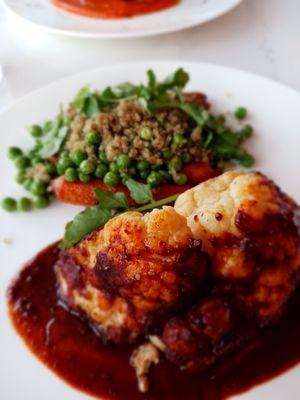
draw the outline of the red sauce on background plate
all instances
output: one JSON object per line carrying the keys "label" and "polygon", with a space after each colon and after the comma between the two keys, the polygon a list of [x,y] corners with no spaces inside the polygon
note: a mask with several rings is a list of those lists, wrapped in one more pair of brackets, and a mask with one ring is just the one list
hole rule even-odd
{"label": "red sauce on background plate", "polygon": [[290,303],[288,312],[278,325],[262,332],[260,338],[261,346],[233,362],[229,360],[205,373],[190,373],[182,371],[167,361],[163,361],[150,372],[150,391],[145,395],[138,391],[134,369],[128,365],[133,346],[105,346],[83,319],[68,310],[57,298],[57,284],[53,267],[58,257],[59,251],[57,242],[41,252],[25,266],[8,290],[9,313],[15,328],[32,352],[61,378],[74,387],[90,394],[104,399],[127,400],[220,400],[247,390],[256,385],[267,381],[294,366],[300,361],[300,293],[296,294]]}
{"label": "red sauce on background plate", "polygon": [[179,0],[51,0],[54,5],[70,12],[85,16],[96,18],[125,18],[157,11],[173,6],[179,2]]}

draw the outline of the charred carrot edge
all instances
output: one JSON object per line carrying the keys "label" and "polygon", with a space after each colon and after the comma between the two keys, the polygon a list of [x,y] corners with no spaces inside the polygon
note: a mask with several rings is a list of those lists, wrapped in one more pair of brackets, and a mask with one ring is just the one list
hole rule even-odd
{"label": "charred carrot edge", "polygon": [[[123,186],[111,187],[105,185],[101,179],[96,180],[89,183],[75,182],[68,182],[62,177],[56,179],[53,185],[53,190],[55,195],[60,201],[78,205],[90,206],[96,204],[97,200],[94,192],[94,188],[99,187],[103,188],[112,192],[122,192],[128,194],[127,188]],[[188,176],[188,185],[180,186],[173,184],[166,184],[158,188],[153,190],[154,199],[158,200],[178,193],[179,194],[185,191],[194,185],[202,182],[217,175],[218,171],[212,168],[209,164],[201,162],[193,163],[184,166],[183,171]]]}

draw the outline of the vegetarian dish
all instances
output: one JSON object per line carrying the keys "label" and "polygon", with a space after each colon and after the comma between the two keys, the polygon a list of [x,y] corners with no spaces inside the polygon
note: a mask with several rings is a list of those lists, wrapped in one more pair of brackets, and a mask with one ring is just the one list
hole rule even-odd
{"label": "vegetarian dish", "polygon": [[[185,70],[179,69],[160,83],[153,71],[148,71],[148,83],[138,85],[126,83],[99,91],[84,86],[66,109],[61,108],[58,116],[52,121],[46,121],[43,126],[34,124],[29,130],[35,142],[31,150],[23,150],[14,146],[8,149],[8,156],[14,163],[18,172],[16,179],[32,196],[37,207],[46,207],[53,195],[61,201],[84,205],[95,205],[99,199],[96,195],[94,189],[101,188],[115,192],[130,193],[128,185],[132,179],[149,185],[156,200],[183,192],[194,185],[220,174],[228,164],[239,164],[245,167],[250,167],[255,159],[243,149],[243,142],[251,136],[253,127],[243,121],[247,118],[247,110],[243,107],[236,108],[233,116],[212,112],[206,96],[202,93],[186,92],[185,87],[190,77]],[[3,206],[9,211],[31,209],[32,199],[25,197],[17,202],[12,198],[5,199]],[[135,199],[129,199],[132,205]]]}
{"label": "vegetarian dish", "polygon": [[[10,316],[17,330],[34,353],[60,376],[76,387],[105,399],[208,399],[219,400],[240,392],[274,376],[299,362],[300,358],[299,340],[300,328],[299,312],[300,230],[299,208],[296,203],[268,178],[260,173],[235,170],[210,179],[178,195],[155,201],[149,186],[129,179],[130,196],[138,204],[134,207],[129,205],[129,198],[122,192],[113,193],[102,188],[95,189],[100,204],[86,208],[67,225],[63,241],[49,247],[37,255],[20,273],[8,290]],[[281,352],[273,351],[280,346]]]}
{"label": "vegetarian dish", "polygon": [[99,0],[52,0],[53,4],[67,11],[81,15],[96,18],[121,18],[132,17],[138,15],[145,14],[165,9],[175,5],[180,1],[178,0]]}

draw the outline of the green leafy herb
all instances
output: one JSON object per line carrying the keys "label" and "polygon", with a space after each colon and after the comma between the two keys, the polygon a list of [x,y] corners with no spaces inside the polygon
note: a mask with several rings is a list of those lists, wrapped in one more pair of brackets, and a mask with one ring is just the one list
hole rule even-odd
{"label": "green leafy herb", "polygon": [[157,201],[154,201],[150,203],[140,207],[136,208],[135,211],[142,212],[148,211],[153,209],[155,208],[159,208],[165,205],[175,202],[179,195],[180,194],[176,194]]}
{"label": "green leafy herb", "polygon": [[86,99],[87,99],[90,94],[90,90],[89,86],[84,86],[86,87],[81,88],[77,94],[74,99],[70,104],[71,107],[79,111],[82,111],[84,107]]}
{"label": "green leafy herb", "polygon": [[163,83],[163,86],[166,88],[171,89],[176,87],[177,88],[181,88],[181,89],[185,87],[189,80],[189,74],[182,68],[181,68],[177,70],[172,74],[168,77],[167,77]]}
{"label": "green leafy herb", "polygon": [[54,122],[50,131],[45,134],[40,140],[39,144],[40,148],[39,147],[38,155],[43,159],[47,159],[56,154],[61,148],[67,136],[69,130],[68,126],[63,126],[64,120],[62,112],[61,112]]}
{"label": "green leafy herb", "polygon": [[144,212],[172,203],[177,199],[178,195],[174,195],[154,202],[150,188],[144,188],[148,185],[142,185],[131,179],[129,185],[131,187],[133,192],[140,201],[143,200],[142,206],[135,208],[129,208],[127,197],[124,193],[112,193],[106,190],[98,188],[94,190],[99,201],[99,205],[87,208],[75,216],[74,220],[70,222],[66,225],[64,238],[61,244],[61,248],[68,248],[74,245],[95,230],[104,226],[107,221],[116,215],[115,209],[121,209],[123,213],[128,210]]}
{"label": "green leafy herb", "polygon": [[100,111],[100,107],[97,99],[95,95],[89,95],[86,99],[84,103],[84,105],[82,111],[86,114],[88,118],[91,118],[92,116]]}
{"label": "green leafy herb", "polygon": [[100,206],[94,206],[88,208],[76,215],[74,219],[66,225],[64,238],[61,244],[61,248],[68,248],[74,245],[87,235],[95,230],[99,227],[103,226],[112,216],[111,211]]}
{"label": "green leafy herb", "polygon": [[130,192],[131,198],[138,204],[145,204],[151,202],[153,202],[153,197],[151,189],[149,185],[142,184],[132,179],[128,179],[126,182],[126,185]]}
{"label": "green leafy herb", "polygon": [[128,202],[126,194],[121,192],[113,193],[104,189],[100,188],[96,188],[94,191],[101,207],[103,208],[112,209],[127,209],[128,207]]}

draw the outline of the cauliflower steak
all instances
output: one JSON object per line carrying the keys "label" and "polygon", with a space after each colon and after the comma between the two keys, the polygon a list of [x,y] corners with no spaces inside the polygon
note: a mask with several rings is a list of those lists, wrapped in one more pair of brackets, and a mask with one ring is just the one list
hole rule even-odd
{"label": "cauliflower steak", "polygon": [[161,210],[154,210],[150,213],[143,215],[137,212],[127,212],[111,219],[102,230],[97,230],[73,248],[61,252],[60,258],[56,265],[56,270],[60,285],[60,289],[65,302],[71,307],[84,312],[104,339],[118,343],[123,342],[131,342],[142,333],[155,331],[172,312],[177,311],[197,295],[205,279],[207,268],[207,257],[201,250],[201,243],[193,239],[185,218],[176,213],[173,207],[165,207]]}
{"label": "cauliflower steak", "polygon": [[295,202],[281,191],[275,184],[260,173],[246,173],[238,171],[224,173],[218,177],[207,181],[180,195],[175,204],[175,210],[186,218],[195,238],[202,241],[204,250],[209,253],[212,264],[212,273],[215,278],[225,289],[233,294],[243,308],[247,310],[262,324],[270,322],[279,317],[287,300],[295,287],[300,264],[299,237],[296,216],[298,208]]}

